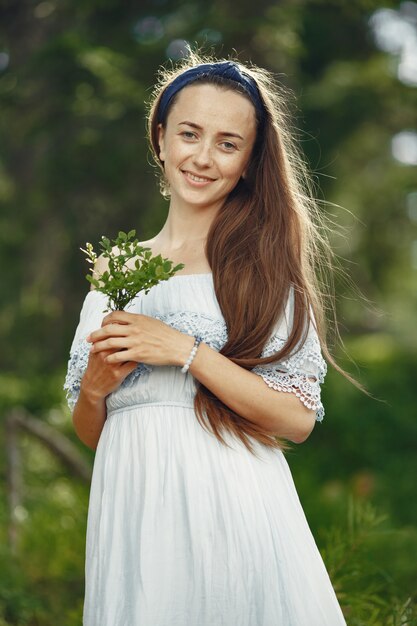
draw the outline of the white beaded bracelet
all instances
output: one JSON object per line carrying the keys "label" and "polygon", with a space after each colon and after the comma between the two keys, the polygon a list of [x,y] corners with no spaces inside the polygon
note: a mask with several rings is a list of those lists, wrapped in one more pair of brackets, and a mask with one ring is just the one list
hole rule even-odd
{"label": "white beaded bracelet", "polygon": [[198,345],[202,342],[202,338],[198,336],[195,336],[195,342],[192,349],[190,354],[185,364],[181,369],[181,373],[186,373],[188,370],[194,358],[197,351]]}

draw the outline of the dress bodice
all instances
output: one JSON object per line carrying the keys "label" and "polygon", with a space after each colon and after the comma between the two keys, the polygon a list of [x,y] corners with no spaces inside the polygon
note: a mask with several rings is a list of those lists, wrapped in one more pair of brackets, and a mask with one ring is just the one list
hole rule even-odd
{"label": "dress bodice", "polygon": [[[227,328],[215,292],[212,273],[199,274],[178,274],[152,287],[147,294],[141,291],[127,307],[126,311],[154,317],[187,334],[199,334],[209,346],[218,351],[223,347],[227,340]],[[194,377],[189,373],[183,374],[178,366],[156,366],[140,363],[137,367],[128,375],[119,388],[107,396],[106,403],[109,412],[133,405],[155,402],[165,402],[182,403],[192,406],[196,388]],[[314,327],[311,325],[306,341],[300,349],[284,361],[253,368],[253,372],[262,376],[267,385],[278,390],[295,393],[305,405],[315,409],[318,421],[323,418],[324,410],[320,400],[320,387],[326,372],[326,364],[321,355],[320,346]],[[86,295],[80,315],[80,320],[71,346],[66,379],[64,387],[70,408],[74,407],[78,396],[81,379],[87,365],[90,343],[85,339],[90,332],[99,328],[105,314],[107,297],[94,289]],[[284,315],[275,328],[263,351],[263,356],[272,354],[282,348],[288,335],[292,317],[292,298],[290,297],[285,308]]]}

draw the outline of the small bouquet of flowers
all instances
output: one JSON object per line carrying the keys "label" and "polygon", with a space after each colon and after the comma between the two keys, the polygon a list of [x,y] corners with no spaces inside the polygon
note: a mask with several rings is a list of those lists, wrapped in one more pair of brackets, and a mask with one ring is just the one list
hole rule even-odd
{"label": "small bouquet of flowers", "polygon": [[[151,287],[162,281],[167,280],[179,270],[185,267],[184,263],[174,266],[172,261],[159,255],[152,257],[151,249],[140,246],[138,240],[134,239],[136,231],[132,230],[127,233],[119,231],[117,238],[111,242],[107,237],[102,236],[100,244],[101,249],[100,253],[108,260],[108,269],[96,278],[87,273],[86,278],[99,291],[107,295],[108,299],[107,311],[123,310],[135,297],[141,290],[147,294]],[[86,260],[94,266],[98,257],[91,243],[87,242],[86,249],[80,248],[87,255]],[[134,268],[127,266],[127,262],[134,258]]]}

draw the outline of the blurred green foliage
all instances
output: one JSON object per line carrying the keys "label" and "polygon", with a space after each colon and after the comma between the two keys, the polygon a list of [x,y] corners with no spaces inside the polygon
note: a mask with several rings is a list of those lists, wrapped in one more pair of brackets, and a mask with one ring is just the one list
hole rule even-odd
{"label": "blurred green foliage", "polygon": [[[87,285],[84,277],[87,270],[80,248],[87,241],[99,242],[101,235],[136,229],[140,241],[153,236],[164,222],[168,204],[159,195],[146,143],[145,108],[160,63],[177,54],[186,39],[225,57],[235,49],[242,60],[248,59],[277,73],[282,83],[293,89],[293,130],[309,165],[324,214],[334,223],[333,246],[344,269],[368,300],[363,299],[342,274],[336,278],[338,315],[348,357],[339,348],[339,362],[361,380],[377,400],[364,395],[334,371],[329,372],[323,392],[326,416],[303,445],[294,447],[287,455],[306,515],[327,565],[350,626],[409,626],[416,623],[416,477],[417,336],[415,318],[417,299],[417,262],[413,256],[417,234],[415,167],[393,159],[392,138],[404,129],[415,129],[417,89],[397,79],[398,56],[378,50],[369,20],[382,5],[374,0],[283,0],[279,2],[146,0],[137,5],[114,0],[2,1],[0,11],[0,263],[3,270],[0,297],[0,416],[19,404],[69,437],[92,463],[94,454],[77,442],[62,390],[68,352]],[[23,500],[16,513],[20,539],[16,555],[7,548],[7,498],[0,499],[0,626],[77,625],[81,623],[88,486],[80,483],[35,438],[22,434],[21,447],[24,478]],[[384,2],[397,15],[406,3],[410,12],[415,3]],[[6,458],[1,455],[1,475],[6,476]],[[6,445],[2,429],[0,443]]]}

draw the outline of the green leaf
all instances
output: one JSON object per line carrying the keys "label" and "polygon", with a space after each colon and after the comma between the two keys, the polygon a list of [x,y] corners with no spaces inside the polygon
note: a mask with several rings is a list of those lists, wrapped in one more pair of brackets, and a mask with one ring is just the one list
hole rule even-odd
{"label": "green leaf", "polygon": [[[122,310],[141,291],[148,292],[151,287],[164,280],[168,280],[177,270],[183,268],[185,264],[179,264],[173,269],[173,262],[168,258],[163,258],[161,254],[153,257],[151,248],[140,246],[137,239],[131,241],[137,232],[133,229],[126,234],[123,230],[118,232],[118,237],[112,241],[116,244],[112,247],[110,239],[103,235],[100,243],[103,255],[108,261],[108,269],[96,279],[89,277],[88,279],[98,290],[107,295],[110,310]],[[95,254],[91,244],[87,243],[84,251],[91,258]],[[127,261],[134,257],[134,268],[128,266]]]}

